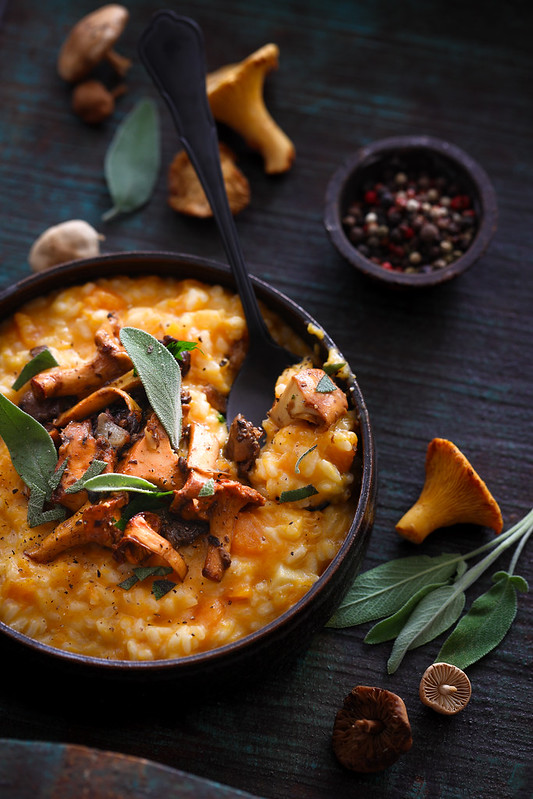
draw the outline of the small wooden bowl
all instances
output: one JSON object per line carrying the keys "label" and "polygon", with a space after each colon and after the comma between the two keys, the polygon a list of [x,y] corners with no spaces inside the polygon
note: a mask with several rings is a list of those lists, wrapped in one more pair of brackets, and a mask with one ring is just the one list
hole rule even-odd
{"label": "small wooden bowl", "polygon": [[[326,194],[324,224],[333,244],[344,258],[355,268],[369,277],[395,287],[426,287],[443,283],[462,273],[481,257],[487,248],[497,228],[497,206],[495,192],[487,175],[480,165],[462,150],[446,141],[426,136],[406,136],[381,140],[359,150],[345,161],[330,179]],[[452,178],[471,198],[478,221],[477,231],[469,247],[462,255],[446,266],[430,272],[410,273],[389,270],[363,256],[349,239],[342,221],[351,203],[362,198],[363,186],[369,182],[379,181],[385,168],[394,159],[398,159],[402,165],[415,171],[422,165],[434,174]]]}
{"label": "small wooden bowl", "polygon": [[[356,458],[354,489],[355,504],[350,527],[335,557],[312,587],[295,605],[261,629],[237,641],[206,652],[169,660],[141,661],[105,660],[61,650],[39,642],[0,621],[0,632],[5,644],[14,646],[12,655],[16,662],[24,655],[39,660],[38,668],[51,664],[52,670],[66,668],[71,672],[84,671],[88,676],[126,679],[173,678],[183,684],[203,686],[240,681],[270,671],[277,662],[303,651],[314,633],[328,621],[353,579],[364,555],[373,523],[376,495],[376,469],[373,433],[364,399],[354,376],[351,372],[345,385],[350,405],[356,413],[359,442]],[[58,289],[103,277],[156,275],[181,279],[190,278],[234,288],[234,281],[228,267],[217,262],[189,255],[157,252],[136,252],[107,255],[69,263],[26,278],[0,292],[0,320],[10,316],[24,303]],[[326,333],[319,339],[310,333],[309,326],[320,328],[308,313],[280,292],[254,277],[253,281],[259,299],[286,321],[301,338],[309,343],[311,349],[319,348],[318,358],[326,359],[333,342]]]}

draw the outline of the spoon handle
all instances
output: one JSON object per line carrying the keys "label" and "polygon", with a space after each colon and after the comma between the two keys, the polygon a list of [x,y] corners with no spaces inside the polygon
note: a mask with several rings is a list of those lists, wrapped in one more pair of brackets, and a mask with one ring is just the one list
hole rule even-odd
{"label": "spoon handle", "polygon": [[246,318],[250,339],[270,337],[261,314],[245,262],[235,224],[228,201],[220,164],[217,130],[209,107],[206,90],[206,70],[203,37],[201,30],[195,22],[170,10],[163,10],[155,13],[150,23],[141,36],[138,47],[140,56],[144,65],[170,110],[179,138],[193,165],[211,206],[237,286]]}

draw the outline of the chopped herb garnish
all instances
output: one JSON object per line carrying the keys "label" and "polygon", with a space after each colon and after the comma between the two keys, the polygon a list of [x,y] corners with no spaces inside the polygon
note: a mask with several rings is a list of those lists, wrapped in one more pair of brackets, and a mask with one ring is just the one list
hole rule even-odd
{"label": "chopped herb garnish", "polygon": [[176,586],[175,582],[168,580],[154,580],[151,593],[155,596],[156,600],[160,599],[164,596]]}
{"label": "chopped herb garnish", "polygon": [[117,585],[124,590],[129,590],[139,581],[138,577],[134,574],[133,574]]}
{"label": "chopped herb garnish", "polygon": [[198,497],[204,497],[213,495],[215,492],[214,478],[211,478],[205,482],[201,488],[199,492]]}
{"label": "chopped herb garnish", "polygon": [[59,364],[49,349],[45,347],[28,362],[23,368],[12,386],[13,390],[18,390],[35,375],[47,369]]}
{"label": "chopped herb garnish", "polygon": [[336,362],[334,363],[327,363],[323,365],[323,369],[326,374],[331,376],[335,374],[339,371],[345,366],[346,366],[346,362]]}
{"label": "chopped herb garnish", "polygon": [[337,390],[337,387],[327,374],[325,374],[318,383],[315,389],[316,393],[329,393]]}
{"label": "chopped herb garnish", "polygon": [[137,577],[140,582],[146,579],[151,576],[165,576],[169,574],[173,571],[172,567],[168,566],[151,566],[147,567],[137,567],[133,569],[134,573]]}
{"label": "chopped herb garnish", "polygon": [[315,444],[304,452],[298,459],[296,462],[295,467],[295,472],[296,474],[300,473],[300,464],[303,459],[304,458],[315,449],[316,449],[317,445]]}
{"label": "chopped herb garnish", "polygon": [[[117,585],[125,590],[130,590],[137,582],[141,582],[152,576],[164,576],[169,574],[173,571],[172,567],[158,566],[154,566],[150,567],[137,567],[133,569],[133,574]],[[162,583],[166,581],[158,581]]]}
{"label": "chopped herb garnish", "polygon": [[225,424],[226,422],[226,418],[223,413],[217,412],[217,418],[220,423]]}
{"label": "chopped herb garnish", "polygon": [[319,493],[313,485],[309,484],[309,485],[293,490],[283,491],[280,495],[279,502],[282,503],[301,500]]}
{"label": "chopped herb garnish", "polygon": [[191,351],[195,349],[199,346],[197,342],[186,341],[178,340],[174,340],[165,345],[173,357],[181,361],[183,360],[182,353],[187,351]]}

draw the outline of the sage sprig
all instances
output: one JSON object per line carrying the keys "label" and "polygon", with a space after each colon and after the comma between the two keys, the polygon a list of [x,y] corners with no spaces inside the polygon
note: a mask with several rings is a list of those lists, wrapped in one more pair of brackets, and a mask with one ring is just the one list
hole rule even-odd
{"label": "sage sprig", "polygon": [[[450,628],[460,617],[466,601],[465,592],[500,556],[507,549],[520,541],[508,572],[498,572],[494,577],[495,585],[475,602],[443,646],[437,658],[462,668],[478,660],[500,643],[516,616],[516,592],[529,589],[524,579],[513,574],[519,554],[533,530],[533,509],[523,519],[498,538],[464,555],[441,555],[437,557],[418,556],[399,559],[377,567],[357,577],[341,606],[328,623],[329,627],[346,627],[383,617],[387,617],[372,628],[364,640],[369,644],[395,639],[387,667],[389,674],[396,672],[407,651],[428,643]],[[465,562],[488,550],[493,550],[469,569],[465,571]]]}
{"label": "sage sprig", "polygon": [[64,518],[66,509],[57,507],[44,511],[44,504],[49,501],[56,485],[55,474],[58,458],[54,442],[44,427],[31,416],[0,394],[0,435],[8,448],[13,466],[30,491],[28,506],[28,526],[33,527],[45,522]]}
{"label": "sage sprig", "polygon": [[104,171],[113,207],[101,217],[107,221],[122,213],[134,212],[148,201],[153,191],[160,168],[160,145],[159,122],[157,107],[151,99],[143,99],[134,108],[117,129],[105,156]]}
{"label": "sage sprig", "polygon": [[123,327],[120,332],[120,339],[131,358],[144,386],[149,402],[169,437],[172,447],[177,450],[181,435],[181,371],[177,362],[174,357],[164,345],[153,336],[141,329],[130,327]]}

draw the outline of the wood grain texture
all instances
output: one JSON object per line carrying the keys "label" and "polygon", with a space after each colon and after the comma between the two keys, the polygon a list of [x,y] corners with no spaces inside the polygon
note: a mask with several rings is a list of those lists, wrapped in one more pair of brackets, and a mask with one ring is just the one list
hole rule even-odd
{"label": "wood grain texture", "polygon": [[[271,0],[260,7],[250,0],[180,2],[179,12],[195,17],[204,30],[209,68],[240,59],[270,40],[280,45],[280,69],[266,80],[266,100],[274,116],[295,142],[298,157],[290,174],[274,178],[264,175],[260,160],[226,129],[220,134],[236,151],[252,188],[252,204],[236,220],[251,269],[304,306],[331,334],[354,368],[369,406],[378,445],[379,499],[375,526],[364,569],[414,550],[394,533],[394,524],[420,493],[426,445],[435,435],[452,439],[470,459],[501,504],[506,529],[530,509],[533,499],[533,335],[533,200],[532,5],[524,1],[483,3],[370,0]],[[34,670],[2,641],[5,678],[0,688],[0,736],[75,743],[144,757],[272,799],[312,799],[356,796],[407,799],[457,799],[464,797],[523,799],[531,796],[531,595],[520,595],[517,619],[500,648],[469,669],[474,693],[468,709],[456,718],[438,717],[418,702],[418,679],[439,650],[440,640],[409,653],[396,675],[385,675],[389,644],[371,647],[362,643],[369,626],[341,631],[324,629],[292,665],[262,681],[216,695],[185,697],[178,686],[141,685],[137,688],[86,684]],[[95,129],[83,125],[69,111],[69,90],[55,74],[55,59],[63,37],[74,21],[98,5],[89,1],[11,0],[0,26],[0,278],[4,284],[28,273],[27,252],[41,230],[64,219],[82,217],[106,234],[105,251],[166,249],[225,259],[214,224],[177,216],[166,204],[166,167],[177,148],[172,126],[161,102],[164,166],[151,202],[140,212],[104,225],[100,216],[110,207],[103,175],[103,157],[117,124],[140,97],[156,94],[137,61],[128,78],[129,89],[111,120]],[[384,290],[354,274],[330,245],[322,225],[324,195],[331,173],[355,148],[386,136],[423,133],[450,140],[477,159],[492,178],[499,202],[499,229],[485,257],[455,282],[417,295]],[[337,764],[331,749],[331,731],[337,707],[355,684],[379,685],[398,693],[406,702],[413,730],[413,749],[385,773],[365,776],[348,773]],[[474,549],[493,534],[473,526],[433,533],[424,546],[425,553]],[[134,58],[137,38],[159,3],[152,0],[130,0],[131,18],[120,49]],[[532,583],[531,544],[520,560],[518,572]],[[491,584],[489,573],[468,596],[467,603]],[[507,568],[510,557],[503,556],[497,567]]]}

